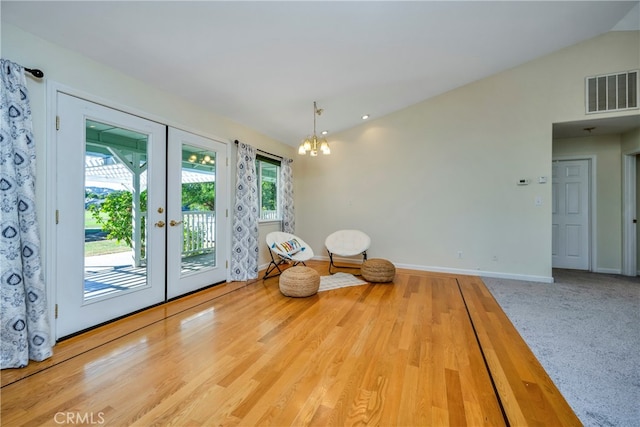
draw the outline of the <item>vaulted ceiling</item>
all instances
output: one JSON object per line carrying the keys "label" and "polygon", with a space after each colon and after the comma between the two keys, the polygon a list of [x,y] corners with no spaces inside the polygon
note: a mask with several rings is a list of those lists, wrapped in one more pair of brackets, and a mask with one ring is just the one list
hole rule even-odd
{"label": "vaulted ceiling", "polygon": [[[359,124],[363,114],[379,117],[466,84],[612,30],[638,29],[639,1],[470,1],[373,1],[278,2],[218,1],[69,1],[3,1],[0,5],[2,23],[9,23],[203,107],[295,147],[313,128],[313,100],[325,111],[318,121],[318,130],[339,131]],[[34,58],[28,66],[38,67],[38,58]]]}

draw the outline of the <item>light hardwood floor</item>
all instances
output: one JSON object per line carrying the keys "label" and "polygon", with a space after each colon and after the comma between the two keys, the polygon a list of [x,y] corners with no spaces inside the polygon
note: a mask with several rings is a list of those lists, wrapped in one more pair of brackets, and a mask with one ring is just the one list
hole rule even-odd
{"label": "light hardwood floor", "polygon": [[[59,343],[51,360],[31,364],[22,370],[2,370],[1,425],[107,425],[240,425],[244,426],[351,425],[409,426],[428,425],[581,425],[577,418],[479,278],[398,269],[394,283],[358,286],[322,292],[310,298],[287,298],[278,291],[278,278],[215,287],[146,311]],[[328,263],[310,262],[323,275],[327,275]]]}

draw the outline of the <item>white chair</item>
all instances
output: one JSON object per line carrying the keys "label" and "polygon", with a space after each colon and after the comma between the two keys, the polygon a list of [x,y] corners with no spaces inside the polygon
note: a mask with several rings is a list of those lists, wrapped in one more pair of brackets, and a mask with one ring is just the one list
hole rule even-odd
{"label": "white chair", "polygon": [[279,276],[282,272],[279,266],[284,263],[293,262],[293,266],[301,264],[306,266],[305,262],[313,258],[314,254],[310,246],[300,238],[290,233],[277,231],[269,233],[266,237],[266,241],[271,258],[271,261],[262,279],[266,279],[268,275],[277,269]]}
{"label": "white chair", "polygon": [[330,258],[329,273],[332,274],[331,267],[340,268],[360,268],[351,266],[339,266],[334,263],[333,256],[336,255],[342,257],[350,257],[359,255],[363,255],[363,263],[367,258],[366,251],[370,248],[371,241],[370,236],[359,230],[340,230],[331,234],[326,238],[325,243]]}

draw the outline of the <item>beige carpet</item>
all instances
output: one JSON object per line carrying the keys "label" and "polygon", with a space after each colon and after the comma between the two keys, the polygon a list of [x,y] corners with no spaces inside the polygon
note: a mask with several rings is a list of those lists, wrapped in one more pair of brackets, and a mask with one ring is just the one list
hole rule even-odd
{"label": "beige carpet", "polygon": [[490,278],[483,278],[485,283],[574,410],[585,426],[640,426],[640,278],[567,270],[553,269],[555,283],[550,284]]}

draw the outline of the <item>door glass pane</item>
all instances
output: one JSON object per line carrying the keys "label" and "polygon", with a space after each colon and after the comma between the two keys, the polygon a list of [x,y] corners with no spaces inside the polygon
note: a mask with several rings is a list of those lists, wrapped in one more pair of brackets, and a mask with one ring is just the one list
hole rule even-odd
{"label": "door glass pane", "polygon": [[145,251],[146,234],[147,156],[148,135],[90,120],[86,120],[85,163],[85,213],[84,218],[85,242],[84,263],[85,267],[84,294],[85,301],[111,296],[147,287],[147,273]]}
{"label": "door glass pane", "polygon": [[215,180],[216,172],[216,152],[184,144],[182,145],[181,196],[183,243],[181,261],[181,275],[187,274],[216,266],[216,259],[215,255],[216,245],[215,206],[216,184]]}

